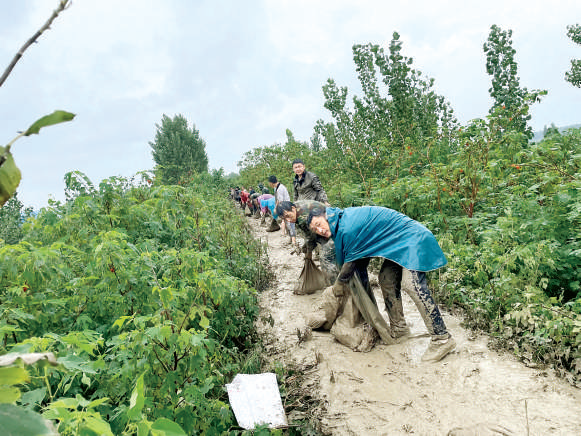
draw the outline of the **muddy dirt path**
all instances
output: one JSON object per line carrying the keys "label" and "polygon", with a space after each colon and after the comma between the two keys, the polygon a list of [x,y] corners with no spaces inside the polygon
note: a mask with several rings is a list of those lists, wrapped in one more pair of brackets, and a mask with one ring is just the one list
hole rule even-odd
{"label": "muddy dirt path", "polygon": [[[453,428],[477,426],[480,432],[450,433],[468,435],[581,435],[581,391],[555,376],[552,371],[528,368],[511,356],[488,350],[486,336],[475,336],[460,326],[461,320],[445,312],[444,320],[457,342],[457,350],[438,363],[425,363],[420,360],[429,340],[425,327],[411,299],[404,293],[404,311],[412,329],[413,336],[405,343],[389,346],[378,344],[368,353],[357,353],[335,341],[330,333],[314,331],[311,339],[300,343],[296,331],[305,325],[304,316],[311,311],[322,291],[306,296],[293,295],[292,291],[303,265],[303,256],[291,255],[287,237],[278,232],[268,234],[258,220],[247,218],[255,235],[268,245],[268,253],[276,278],[271,287],[260,295],[261,319],[272,317],[275,323],[259,322],[257,327],[270,340],[265,351],[276,360],[288,362],[294,361],[312,369],[305,378],[305,389],[310,389],[315,396],[324,400],[326,408],[321,417],[321,427],[326,434],[341,435],[447,435]],[[376,292],[378,304],[382,307],[381,292]],[[375,291],[379,291],[377,281],[372,279]]]}

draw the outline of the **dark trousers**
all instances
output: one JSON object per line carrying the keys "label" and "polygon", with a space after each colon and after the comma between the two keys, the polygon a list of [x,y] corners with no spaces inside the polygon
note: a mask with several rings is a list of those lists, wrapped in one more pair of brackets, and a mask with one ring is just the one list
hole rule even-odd
{"label": "dark trousers", "polygon": [[[411,275],[411,288],[405,286],[405,290],[414,302],[423,320],[430,335],[437,337],[449,336],[448,332],[438,307],[429,290],[427,284],[426,273],[418,271],[410,271]],[[379,275],[379,282],[385,302],[387,311],[392,329],[406,329],[406,324],[403,312],[402,298],[401,295],[403,268],[395,262],[386,259],[381,268]]]}

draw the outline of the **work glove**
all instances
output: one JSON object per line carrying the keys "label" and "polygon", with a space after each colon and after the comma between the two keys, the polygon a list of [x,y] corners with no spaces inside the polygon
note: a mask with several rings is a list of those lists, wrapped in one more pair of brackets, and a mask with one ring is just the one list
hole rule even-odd
{"label": "work glove", "polygon": [[348,283],[343,282],[336,280],[332,286],[333,293],[335,297],[341,297],[347,293],[348,291]]}

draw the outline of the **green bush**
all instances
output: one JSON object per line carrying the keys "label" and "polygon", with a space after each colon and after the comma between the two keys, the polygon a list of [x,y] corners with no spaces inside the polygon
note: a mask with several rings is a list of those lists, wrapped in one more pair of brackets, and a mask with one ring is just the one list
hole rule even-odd
{"label": "green bush", "polygon": [[253,324],[258,312],[256,290],[264,288],[270,277],[264,248],[250,236],[245,222],[228,201],[221,174],[199,176],[182,186],[158,186],[145,176],[139,181],[111,177],[96,187],[81,173],[70,173],[66,176],[68,199],[65,203],[54,202],[22,226],[23,238],[18,244],[0,246],[0,276],[2,352],[54,352],[60,366],[31,367],[29,381],[22,385],[22,398],[35,400],[28,407],[57,422],[60,434],[98,433],[111,434],[174,430],[183,434],[218,434],[237,427],[225,395],[224,384],[243,368],[246,354],[256,340]]}

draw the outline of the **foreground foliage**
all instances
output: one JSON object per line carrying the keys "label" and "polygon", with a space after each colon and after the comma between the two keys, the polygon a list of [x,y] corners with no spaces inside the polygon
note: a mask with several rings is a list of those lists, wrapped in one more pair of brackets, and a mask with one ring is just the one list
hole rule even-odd
{"label": "foreground foliage", "polygon": [[81,172],[66,175],[68,202],[53,204],[25,223],[20,243],[0,245],[0,324],[1,340],[0,353],[54,352],[59,366],[44,364],[0,368],[0,399],[10,408],[14,403],[29,411],[41,411],[44,418],[55,421],[61,434],[216,434],[236,430],[236,422],[228,404],[224,386],[236,372],[258,370],[248,366],[245,352],[254,340],[253,322],[257,314],[256,291],[268,282],[267,260],[261,245],[252,239],[244,222],[223,196],[215,193],[225,191],[220,174],[199,176],[189,187],[155,185],[145,172],[139,181],[111,177],[95,187]]}

